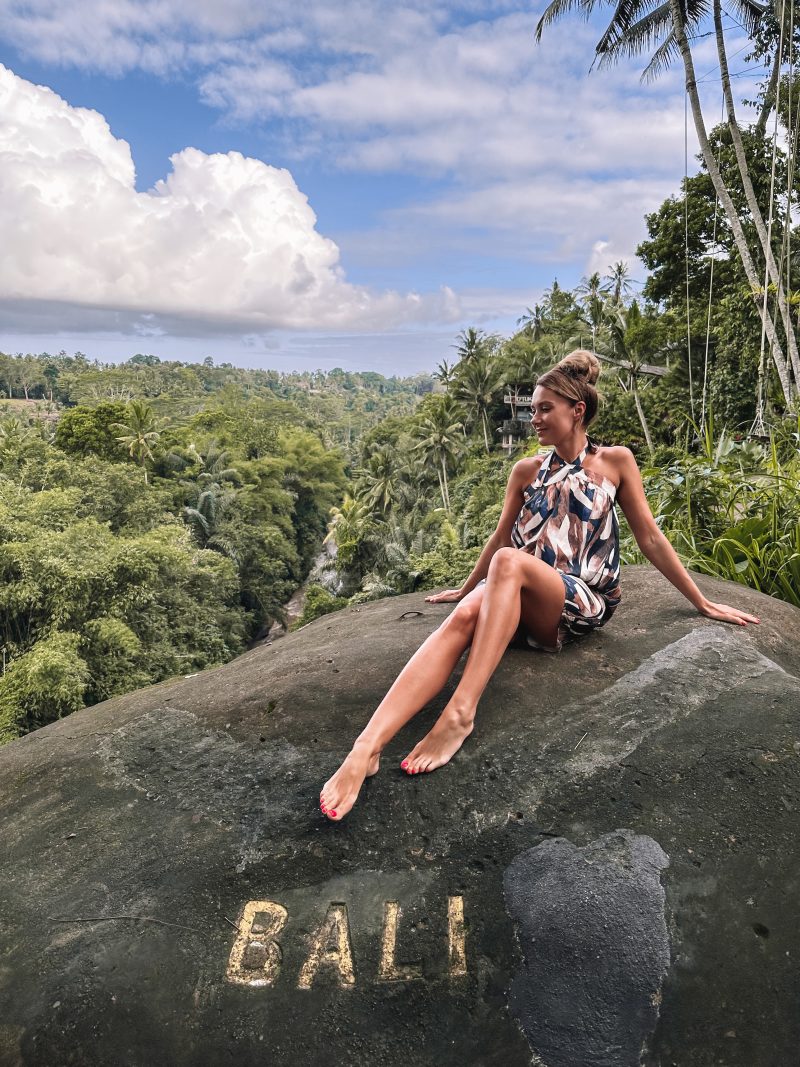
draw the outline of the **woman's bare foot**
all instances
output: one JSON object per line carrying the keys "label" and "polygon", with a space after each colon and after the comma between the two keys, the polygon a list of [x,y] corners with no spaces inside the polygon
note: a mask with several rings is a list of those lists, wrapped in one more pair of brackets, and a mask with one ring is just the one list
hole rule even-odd
{"label": "woman's bare foot", "polygon": [[350,811],[354,804],[365,778],[374,775],[379,770],[380,752],[374,752],[370,746],[363,743],[356,742],[338,770],[325,784],[320,794],[320,809],[331,821],[339,821]]}
{"label": "woman's bare foot", "polygon": [[406,759],[400,765],[409,774],[413,774],[432,771],[446,764],[459,749],[468,735],[472,732],[474,720],[474,712],[461,711],[446,707],[432,729],[415,747]]}

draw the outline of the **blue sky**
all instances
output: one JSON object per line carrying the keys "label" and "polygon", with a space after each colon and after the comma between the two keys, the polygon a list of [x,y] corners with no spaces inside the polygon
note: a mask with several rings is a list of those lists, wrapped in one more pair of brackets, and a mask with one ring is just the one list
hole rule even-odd
{"label": "blue sky", "polygon": [[[643,277],[633,252],[645,233],[643,216],[678,188],[684,167],[684,106],[680,72],[670,71],[652,86],[639,84],[639,63],[587,75],[598,27],[572,18],[551,29],[538,47],[532,39],[539,10],[505,0],[396,5],[380,0],[307,0],[307,4],[196,1],[189,10],[177,0],[0,0],[0,227],[15,255],[0,262],[0,348],[6,351],[79,350],[94,358],[120,360],[142,350],[167,358],[228,360],[238,365],[299,369],[342,367],[405,374],[432,369],[447,356],[457,331],[472,325],[505,333],[554,279],[573,287],[584,274],[627,259],[634,279]],[[698,71],[708,74],[709,108],[717,113],[710,44],[697,44]],[[730,52],[742,45],[731,28]]]}

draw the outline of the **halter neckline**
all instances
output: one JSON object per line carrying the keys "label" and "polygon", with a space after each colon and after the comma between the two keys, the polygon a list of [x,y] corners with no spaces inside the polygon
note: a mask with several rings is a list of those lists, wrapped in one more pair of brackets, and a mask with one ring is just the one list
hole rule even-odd
{"label": "halter neckline", "polygon": [[571,461],[565,460],[554,447],[552,451],[553,456],[566,466],[572,466],[581,467],[591,443],[587,435],[586,444],[575,459]]}

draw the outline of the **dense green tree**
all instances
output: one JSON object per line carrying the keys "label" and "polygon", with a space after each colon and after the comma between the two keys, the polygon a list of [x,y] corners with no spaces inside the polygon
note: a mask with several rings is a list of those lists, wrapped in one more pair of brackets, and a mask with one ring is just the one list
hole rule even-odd
{"label": "dense green tree", "polygon": [[126,406],[120,402],[103,401],[93,406],[78,406],[63,412],[56,427],[54,440],[57,447],[70,454],[84,456],[91,454],[107,459],[121,459],[122,455],[118,438],[118,427],[127,416]]}
{"label": "dense green tree", "polygon": [[289,629],[296,630],[317,618],[330,613],[338,611],[347,606],[349,602],[348,598],[335,596],[322,586],[317,584],[312,584],[307,587],[303,610],[300,616]]}
{"label": "dense green tree", "polygon": [[89,666],[79,653],[81,638],[77,633],[55,631],[40,641],[29,651],[13,661],[0,679],[0,744],[14,739],[22,734],[70,713],[83,706],[90,673]]}

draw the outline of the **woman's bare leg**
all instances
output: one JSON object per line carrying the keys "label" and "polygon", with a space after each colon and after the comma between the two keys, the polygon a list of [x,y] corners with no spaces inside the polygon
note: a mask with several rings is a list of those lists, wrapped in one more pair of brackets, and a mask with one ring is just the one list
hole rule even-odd
{"label": "woman's bare leg", "polygon": [[410,774],[431,771],[448,762],[472,730],[478,701],[521,621],[540,644],[556,645],[558,626],[564,603],[564,586],[560,575],[546,563],[524,552],[510,548],[500,550],[493,556],[487,577],[484,596],[474,634],[469,658],[458,686],[434,727],[419,743],[401,765]]}
{"label": "woman's bare leg", "polygon": [[352,808],[365,777],[377,772],[381,750],[397,732],[443,688],[463,653],[472,641],[486,587],[480,586],[471,592],[427,639],[407,663],[355,742],[351,751],[339,769],[325,784],[320,795],[320,807],[329,818],[338,821]]}

